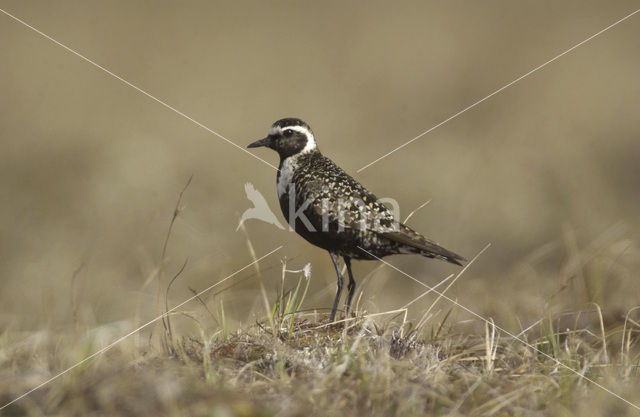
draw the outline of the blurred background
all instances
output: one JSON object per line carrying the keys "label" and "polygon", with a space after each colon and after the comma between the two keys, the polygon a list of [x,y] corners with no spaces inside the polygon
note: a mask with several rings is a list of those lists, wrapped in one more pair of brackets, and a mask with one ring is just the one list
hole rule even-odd
{"label": "blurred background", "polygon": [[[377,195],[398,200],[403,218],[427,200],[432,201],[409,220],[410,226],[469,259],[492,244],[447,293],[450,297],[507,328],[519,330],[549,313],[590,309],[596,301],[613,321],[639,303],[640,113],[640,14],[624,22],[358,174],[360,168],[633,11],[638,2],[553,1],[533,2],[214,2],[84,1],[32,2],[0,0],[2,8],[243,147],[266,134],[271,122],[283,117],[300,117],[311,125],[322,150]],[[241,214],[252,205],[245,196],[244,184],[250,182],[263,194],[281,222],[273,169],[8,17],[0,14],[0,306],[0,328],[31,330],[93,327],[122,322],[127,328],[157,315],[158,268],[163,289],[188,258],[186,268],[170,289],[170,307],[252,262],[251,246],[259,257],[284,244],[256,268],[248,268],[202,299],[212,311],[221,305],[234,323],[249,323],[265,314],[259,283],[272,298],[280,285],[282,259],[291,270],[312,263],[311,288],[303,308],[327,312],[335,292],[335,274],[328,254],[294,234],[252,219],[236,232]],[[399,308],[425,289],[387,267],[368,280],[363,278],[378,265],[374,262],[356,262],[354,271],[362,293],[359,308],[372,313]],[[397,256],[386,260],[431,286],[459,268],[423,258]],[[185,192],[162,263],[162,248],[180,191],[194,177]],[[435,298],[428,296],[411,306],[410,315],[419,318]],[[277,166],[277,154],[259,148],[254,154]],[[200,303],[183,307],[207,318]],[[458,322],[473,318],[458,310]]]}

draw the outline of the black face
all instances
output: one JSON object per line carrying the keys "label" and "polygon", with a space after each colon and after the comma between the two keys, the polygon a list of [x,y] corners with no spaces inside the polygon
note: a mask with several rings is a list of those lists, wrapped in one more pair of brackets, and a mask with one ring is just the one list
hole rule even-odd
{"label": "black face", "polygon": [[248,148],[262,147],[262,146],[270,148],[279,153],[281,159],[283,159],[301,152],[307,144],[309,139],[307,135],[312,135],[310,128],[305,123],[298,119],[283,119],[276,122],[272,127],[269,135],[265,138],[250,144]]}

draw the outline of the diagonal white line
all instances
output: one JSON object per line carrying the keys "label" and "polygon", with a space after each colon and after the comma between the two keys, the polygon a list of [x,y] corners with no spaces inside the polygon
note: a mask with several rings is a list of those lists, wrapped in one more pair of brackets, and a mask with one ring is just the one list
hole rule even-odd
{"label": "diagonal white line", "polygon": [[[406,309],[413,304],[430,293],[443,284],[455,276],[457,275],[453,274],[450,274],[438,283],[432,287],[428,287],[427,291],[424,292],[400,308],[400,310],[405,309]],[[423,282],[418,281],[422,286]]]}
{"label": "diagonal white line", "polygon": [[460,308],[490,325],[516,340],[540,354],[553,361],[558,365],[566,369],[575,374],[622,401],[640,411],[640,406],[622,397],[603,385],[573,369],[519,337],[490,321],[468,308],[437,290],[433,287],[428,286],[410,275],[359,246],[358,247],[359,249],[405,276],[419,283]]}
{"label": "diagonal white line", "polygon": [[640,9],[637,10],[622,18],[596,33],[542,64],[533,69],[510,82],[504,86],[472,104],[439,123],[410,140],[385,154],[357,170],[358,173],[385,158],[395,152],[403,148],[439,127],[469,110],[478,105],[528,76],[572,51],[629,18],[638,13]]}
{"label": "diagonal white line", "polygon": [[174,311],[205,293],[236,275],[242,271],[259,262],[282,248],[282,245],[277,248],[248,264],[230,275],[201,291],[195,295],[172,308],[161,315],[133,330],[101,349],[88,356],[79,362],[52,377],[16,398],[0,407],[1,410],[25,397],[30,394],[84,363],[114,347],[117,344],[141,330],[166,316],[170,313]]}
{"label": "diagonal white line", "polygon": [[274,169],[278,170],[278,168],[228,139],[219,133],[215,131],[182,112],[174,107],[159,99],[150,93],[135,85],[104,67],[41,31],[15,16],[0,8],[1,12],[39,34],[47,39],[108,74],[153,100],[172,111],[183,117],[212,134],[220,138],[240,150],[248,154]]}

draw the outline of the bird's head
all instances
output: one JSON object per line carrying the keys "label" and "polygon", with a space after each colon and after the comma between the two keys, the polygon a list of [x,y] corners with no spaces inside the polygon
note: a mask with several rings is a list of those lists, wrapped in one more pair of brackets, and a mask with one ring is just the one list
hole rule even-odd
{"label": "bird's head", "polygon": [[282,159],[298,154],[316,151],[318,149],[311,128],[302,120],[295,118],[286,118],[277,121],[271,126],[268,136],[249,145],[248,148],[267,147],[272,149],[279,153]]}

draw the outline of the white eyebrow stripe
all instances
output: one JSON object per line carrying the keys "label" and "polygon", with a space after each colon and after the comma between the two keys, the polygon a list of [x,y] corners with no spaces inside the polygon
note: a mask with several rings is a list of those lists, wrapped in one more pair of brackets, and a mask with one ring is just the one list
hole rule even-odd
{"label": "white eyebrow stripe", "polygon": [[271,126],[270,130],[269,131],[269,135],[276,135],[280,133],[281,132],[281,128],[278,126]]}
{"label": "white eyebrow stripe", "polygon": [[297,126],[293,125],[295,126],[286,126],[282,127],[278,126],[272,126],[270,129],[269,134],[273,134],[273,135],[282,133],[284,130],[288,130],[288,129],[296,131],[304,134],[309,137],[313,137],[313,135],[309,129],[303,126]]}
{"label": "white eyebrow stripe", "polygon": [[304,133],[308,135],[311,135],[311,133],[306,127],[302,126],[288,126],[284,128],[286,129],[284,130],[289,129],[300,132],[300,133]]}

